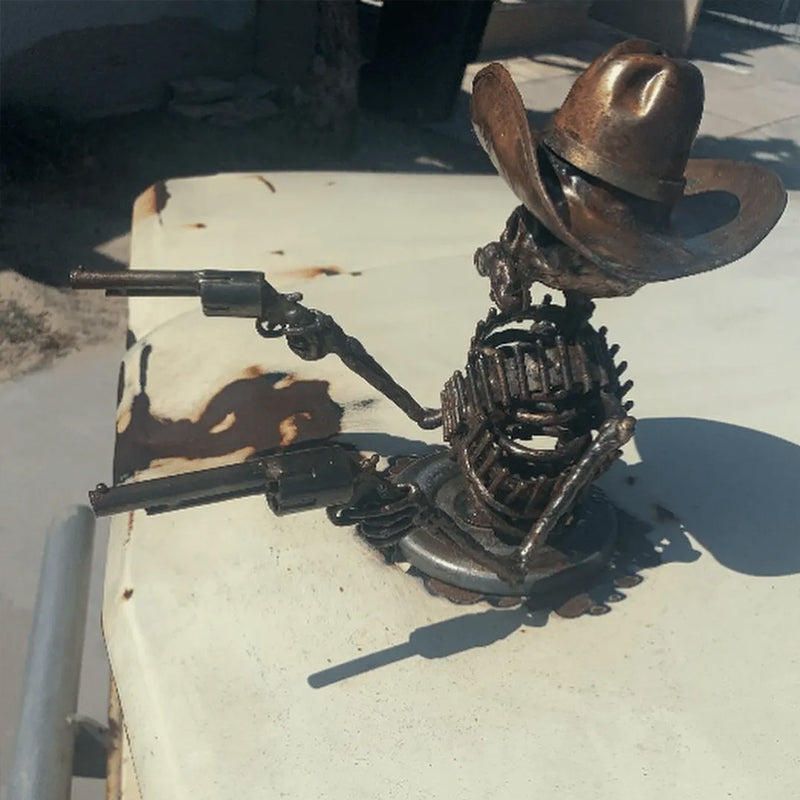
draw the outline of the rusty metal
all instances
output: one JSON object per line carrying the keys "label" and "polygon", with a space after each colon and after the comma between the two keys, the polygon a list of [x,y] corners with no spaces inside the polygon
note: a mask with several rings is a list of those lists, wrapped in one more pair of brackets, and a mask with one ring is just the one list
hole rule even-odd
{"label": "rusty metal", "polygon": [[[547,602],[563,616],[605,613],[658,557],[592,482],[617,459],[634,430],[628,380],[620,382],[628,363],[615,361],[620,347],[607,344],[607,329],[592,327],[593,298],[630,294],[645,283],[686,276],[730,262],[755,247],[780,217],[786,196],[778,177],[761,166],[688,158],[704,106],[702,76],[688,61],[669,58],[654,44],[634,39],[616,46],[586,69],[545,132],[531,131],[517,89],[501,64],[489,64],[475,77],[471,114],[477,135],[499,171],[523,203],[511,213],[501,237],[476,251],[474,266],[489,282],[493,307],[477,325],[463,365],[441,388],[441,409],[424,408],[327,314],[302,306],[300,294],[281,294],[257,272],[218,271],[182,272],[72,273],[73,286],[135,296],[199,295],[205,315],[253,318],[260,336],[285,339],[292,352],[308,361],[333,353],[423,428],[442,427],[445,446],[432,453],[398,459],[386,469],[336,440],[343,412],[329,397],[325,381],[299,380],[285,373],[247,375],[218,394],[198,420],[163,421],[150,416],[146,392],[147,346],[142,348],[140,388],[118,440],[118,482],[149,465],[149,459],[174,456],[185,439],[194,457],[214,455],[213,445],[259,451],[245,463],[97,490],[92,501],[98,514],[142,508],[155,512],[263,491],[276,514],[325,505],[332,524],[353,527],[390,562],[406,562],[430,591],[464,604],[483,598],[502,608],[524,598],[532,608]],[[260,416],[269,418],[259,439],[245,434],[234,424],[220,433],[223,420]],[[563,304],[546,295],[534,302],[535,282],[563,291]],[[248,415],[236,404],[258,395]],[[332,266],[313,274],[339,274]],[[605,590],[588,590],[599,579]],[[144,440],[147,453],[135,449]]]}

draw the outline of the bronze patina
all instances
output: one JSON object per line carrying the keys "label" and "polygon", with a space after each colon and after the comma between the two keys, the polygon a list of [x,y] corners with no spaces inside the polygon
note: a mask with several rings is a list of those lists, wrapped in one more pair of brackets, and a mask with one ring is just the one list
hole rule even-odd
{"label": "bronze patina", "polygon": [[689,154],[702,116],[704,91],[701,72],[687,60],[670,58],[653,43],[635,39],[617,45],[594,61],[577,80],[546,131],[531,131],[520,96],[504,66],[492,63],[475,75],[471,114],[476,134],[498,170],[531,215],[521,215],[522,226],[532,234],[527,262],[532,278],[558,289],[575,289],[594,297],[629,294],[644,283],[676,279],[718,267],[740,258],[755,247],[778,221],[787,199],[779,177],[761,165],[714,159],[690,159]]}

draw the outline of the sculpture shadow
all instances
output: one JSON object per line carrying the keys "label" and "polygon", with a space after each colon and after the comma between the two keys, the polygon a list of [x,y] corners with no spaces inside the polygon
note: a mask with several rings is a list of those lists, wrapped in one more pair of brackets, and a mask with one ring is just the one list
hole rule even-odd
{"label": "sculpture shadow", "polygon": [[306,680],[312,688],[319,689],[378,668],[386,666],[415,656],[430,659],[444,658],[469,649],[489,646],[509,636],[524,626],[541,627],[548,621],[546,612],[531,611],[525,608],[511,610],[487,609],[477,613],[471,613],[417,628],[411,632],[407,641],[328,668],[310,675]]}
{"label": "sculpture shadow", "polygon": [[635,440],[642,462],[629,468],[632,476],[654,492],[665,516],[677,518],[695,539],[723,566],[744,574],[756,576],[783,576],[800,572],[800,516],[798,512],[798,478],[800,474],[800,445],[757,430],[715,421],[689,418],[657,418],[638,420]]}
{"label": "sculpture shadow", "polygon": [[391,458],[410,456],[426,456],[443,449],[443,444],[431,444],[423,441],[381,432],[349,432],[337,435],[334,441],[350,445],[363,452],[367,453],[372,452],[384,457]]}
{"label": "sculpture shadow", "polygon": [[[444,620],[412,630],[407,641],[327,668],[309,675],[307,681],[311,688],[319,689],[410,658],[440,659],[473,649],[492,645],[519,630],[544,627],[554,612],[563,617],[579,616],[584,613],[601,614],[610,610],[610,604],[625,600],[626,594],[621,590],[635,587],[642,580],[641,570],[658,566],[668,560],[682,560],[677,558],[666,559],[662,556],[673,549],[687,549],[697,557],[679,526],[673,532],[659,527],[658,546],[651,539],[652,526],[619,509],[619,529],[616,554],[612,563],[596,577],[583,593],[575,595],[575,589],[565,587],[537,598],[531,598],[521,606],[512,608],[494,607]],[[500,598],[494,598],[489,601],[495,606]]]}
{"label": "sculpture shadow", "polygon": [[[695,561],[702,555],[692,547],[687,531],[723,566],[746,575],[772,577],[800,573],[800,523],[797,511],[797,478],[800,474],[800,446],[763,432],[726,423],[690,418],[641,419],[637,424],[636,443],[643,461],[635,465],[618,464],[611,472],[612,484],[617,478],[630,486],[639,486],[638,500],[646,491],[659,499],[653,503],[654,526],[621,510],[618,555],[611,571],[601,576],[588,593],[594,603],[603,604],[625,599],[613,580],[614,574],[631,574],[666,563]],[[489,646],[526,627],[544,627],[557,603],[546,602],[513,609],[490,608],[412,630],[407,641],[316,672],[306,678],[310,687],[318,689],[412,657],[439,659],[475,648]]]}

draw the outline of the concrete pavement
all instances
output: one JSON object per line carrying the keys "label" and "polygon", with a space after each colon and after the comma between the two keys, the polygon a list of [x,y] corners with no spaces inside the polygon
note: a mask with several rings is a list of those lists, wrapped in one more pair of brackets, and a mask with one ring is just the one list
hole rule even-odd
{"label": "concrete pavement", "polygon": [[[703,73],[706,92],[705,110],[693,153],[698,157],[720,157],[763,162],[778,172],[789,190],[800,189],[800,46],[769,32],[743,28],[701,18],[689,55]],[[542,126],[561,103],[578,74],[597,56],[623,37],[617,32],[598,24],[594,38],[537,47],[535,51],[497,60],[506,65],[518,86],[533,126]],[[474,141],[468,110],[472,78],[486,62],[468,65],[455,112],[449,121],[431,127],[465,141]]]}
{"label": "concrete pavement", "polygon": [[[113,443],[115,398],[118,366],[123,350],[122,343],[87,348],[60,361],[54,367],[0,385],[0,417],[3,421],[0,445],[0,647],[0,796],[5,793],[14,742],[30,625],[32,620],[45,534],[52,517],[68,505],[86,502],[86,490],[100,480],[109,480]],[[108,695],[108,669],[100,626],[102,581],[108,526],[102,519],[97,526],[79,703],[80,712],[105,721]],[[103,797],[104,790],[98,781],[78,780],[74,797],[84,800]]]}

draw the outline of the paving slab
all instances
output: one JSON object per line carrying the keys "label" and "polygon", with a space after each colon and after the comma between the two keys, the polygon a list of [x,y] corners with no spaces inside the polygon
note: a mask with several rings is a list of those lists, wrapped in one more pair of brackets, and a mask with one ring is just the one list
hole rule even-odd
{"label": "paving slab", "polygon": [[[706,136],[718,139],[726,139],[734,136],[742,130],[743,125],[741,121],[724,116],[705,109],[703,115],[698,132],[698,137]],[[697,154],[697,147],[692,151]]]}
{"label": "paving slab", "polygon": [[765,124],[800,116],[800,81],[794,82],[786,80],[771,80],[748,86],[738,86],[732,78],[730,87],[707,93],[706,105],[709,110],[741,122],[741,131]]}
{"label": "paving slab", "polygon": [[[800,46],[779,36],[756,31],[745,31],[720,22],[705,20],[698,26],[690,55],[703,74],[706,93],[705,108],[696,155],[725,157],[731,149],[738,149],[740,158],[772,161],[782,176],[794,168],[785,158],[760,157],[759,153],[780,145],[769,141],[778,138],[800,143]],[[574,40],[494,59],[505,65],[519,87],[532,127],[543,127],[565,98],[574,80],[591,60],[621,36],[604,27],[606,33],[603,43]],[[464,141],[476,141],[468,121],[470,84],[478,70],[488,62],[481,61],[467,66],[461,92],[449,121],[429,127]],[[730,140],[738,137],[752,140],[757,128],[768,142],[761,150],[731,146]],[[777,137],[763,126],[782,124],[782,136]]]}

